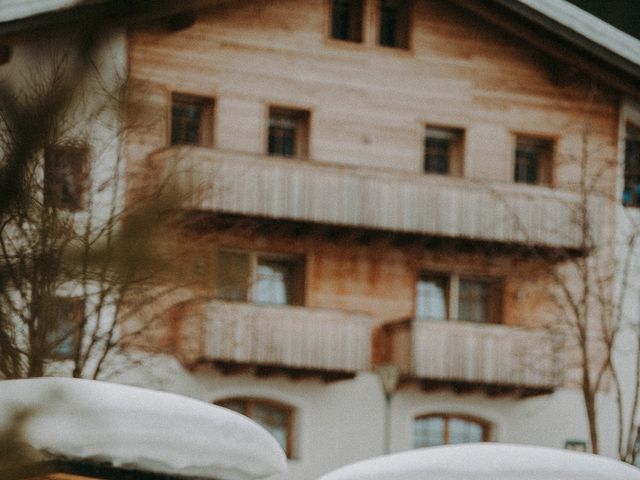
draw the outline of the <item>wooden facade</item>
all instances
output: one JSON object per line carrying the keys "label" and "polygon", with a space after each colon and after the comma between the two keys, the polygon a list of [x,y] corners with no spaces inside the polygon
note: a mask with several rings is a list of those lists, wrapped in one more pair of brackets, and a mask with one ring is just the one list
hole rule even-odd
{"label": "wooden facade", "polygon": [[[450,238],[455,238],[539,247],[581,249],[582,232],[575,216],[581,201],[579,194],[550,188],[500,183],[492,185],[485,182],[454,178],[348,167],[203,148],[176,148],[152,155],[152,162],[163,168],[188,191],[193,193],[186,202],[185,208],[254,217],[305,222]],[[604,207],[602,199],[594,198],[589,209],[594,241],[600,240],[602,224],[596,220],[603,217]]]}
{"label": "wooden facade", "polygon": [[265,370],[271,367],[288,371],[311,372],[332,372],[352,377],[356,372],[368,369],[371,359],[370,344],[373,321],[368,315],[352,313],[336,310],[314,309],[302,307],[257,305],[239,303],[212,301],[206,307],[203,329],[204,341],[202,356],[198,360],[216,363],[224,368],[225,364],[234,365],[255,365]]}
{"label": "wooden facade", "polygon": [[[202,358],[214,362],[353,372],[381,360],[395,361],[406,376],[425,380],[553,390],[563,379],[553,339],[545,333],[510,327],[549,324],[552,303],[547,270],[555,268],[552,259],[494,249],[495,244],[581,252],[585,241],[579,218],[583,198],[576,183],[581,168],[600,173],[589,200],[589,241],[600,242],[613,221],[610,199],[616,196],[615,168],[601,169],[617,160],[619,98],[614,90],[594,83],[580,65],[549,57],[527,40],[449,0],[411,2],[409,36],[404,49],[378,46],[376,1],[364,0],[361,42],[340,41],[330,38],[330,1],[258,0],[227,3],[199,11],[194,24],[175,32],[158,23],[134,28],[129,38],[130,75],[144,102],[145,129],[128,134],[126,146],[130,179],[164,176],[186,187],[190,194],[183,207],[202,216],[230,215],[244,220],[241,228],[220,233],[212,220],[188,248],[201,254],[200,269],[216,268],[212,253],[220,247],[295,254],[305,258],[304,302],[302,307],[272,307],[211,301],[204,319]],[[499,325],[413,322],[403,329],[381,327],[382,342],[396,345],[394,357],[378,351],[357,311],[369,315],[375,327],[415,314],[416,282],[422,272],[495,280],[502,285]],[[186,147],[172,145],[172,98],[176,95],[201,98],[212,110],[206,144]],[[449,129],[458,133],[460,164],[446,176],[424,172],[425,130]],[[516,144],[522,138],[546,144],[550,158],[543,185],[517,183],[514,177]],[[270,116],[272,112],[294,111],[303,147],[291,158],[268,154]],[[348,235],[313,235],[316,225],[384,233],[384,240],[353,242]],[[200,294],[216,296],[211,278],[203,279]],[[585,143],[597,154],[581,157]],[[322,314],[317,308],[343,311]],[[403,234],[418,240],[405,244]]]}
{"label": "wooden facade", "polygon": [[385,325],[387,360],[398,366],[401,376],[406,379],[417,378],[427,387],[442,384],[456,384],[462,388],[478,386],[498,392],[517,390],[530,394],[551,391],[563,383],[562,337],[547,330],[498,325],[480,325],[467,322],[406,320]]}

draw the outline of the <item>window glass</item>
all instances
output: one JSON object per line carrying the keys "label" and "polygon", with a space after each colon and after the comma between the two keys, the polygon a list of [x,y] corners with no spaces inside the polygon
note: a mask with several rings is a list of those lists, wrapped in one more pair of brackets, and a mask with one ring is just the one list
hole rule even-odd
{"label": "window glass", "polygon": [[440,415],[436,414],[423,417],[416,418],[414,424],[414,448],[429,447],[450,444],[473,443],[487,441],[489,434],[489,428],[486,422],[453,415]]}
{"label": "window glass", "polygon": [[211,143],[212,129],[213,100],[208,98],[177,94],[173,94],[172,99],[171,122],[171,145],[192,145],[209,146]]}
{"label": "window glass", "polygon": [[459,285],[459,301],[458,306],[459,312],[459,320],[474,322],[489,322],[489,283],[482,281],[461,279]]}
{"label": "window glass", "polygon": [[459,176],[462,174],[463,149],[463,131],[458,129],[434,127],[428,126],[425,130],[424,161],[424,172],[430,173]]}
{"label": "window glass", "polygon": [[242,414],[252,419],[268,431],[277,440],[279,444],[286,453],[288,457],[292,457],[292,440],[291,436],[293,419],[293,409],[286,405],[264,400],[248,398],[231,398],[216,402],[217,405],[227,408]]}
{"label": "window glass", "polygon": [[254,403],[252,410],[252,418],[274,436],[282,448],[286,451],[287,446],[287,442],[290,412],[281,408],[265,403]]}
{"label": "window glass", "polygon": [[626,126],[625,157],[624,183],[623,198],[623,205],[627,206],[640,207],[640,128],[630,124]]}
{"label": "window glass", "polygon": [[516,140],[515,165],[514,178],[515,182],[531,184],[551,184],[551,161],[553,146],[552,142],[547,140],[537,138],[525,137],[518,137]]}
{"label": "window glass", "polygon": [[257,303],[285,305],[291,303],[291,293],[290,291],[293,275],[291,262],[274,260],[259,258],[258,261],[256,283],[254,289],[253,299]]}
{"label": "window glass", "polygon": [[300,258],[294,257],[248,252],[239,252],[220,250],[218,253],[216,269],[216,292],[217,298],[233,301],[249,301],[260,304],[283,305],[296,305],[302,303],[304,286],[303,263]]}
{"label": "window glass", "polygon": [[448,291],[448,278],[442,276],[428,275],[423,275],[421,279],[418,281],[416,303],[416,318],[420,319],[437,320],[446,320],[448,316],[447,313]]}
{"label": "window glass", "polygon": [[45,202],[58,208],[76,211],[84,208],[84,198],[87,187],[88,169],[87,161],[88,151],[86,147],[61,145],[49,147],[45,153]]}
{"label": "window glass", "polygon": [[445,419],[441,417],[429,417],[427,418],[418,418],[414,423],[414,447],[416,448],[436,446],[445,444]]}
{"label": "window glass", "polygon": [[286,156],[296,156],[296,146],[297,124],[294,119],[280,115],[274,115],[270,118],[269,131],[269,154],[274,154]]}
{"label": "window glass", "polygon": [[449,444],[455,444],[479,442],[483,441],[484,430],[483,425],[458,418],[450,418],[448,422],[448,432],[449,436],[448,441]]}
{"label": "window glass", "polygon": [[331,37],[336,39],[354,42],[360,42],[362,39],[362,0],[332,0],[332,14]]}
{"label": "window glass", "polygon": [[44,316],[48,323],[47,342],[49,346],[49,351],[52,357],[58,359],[69,359],[73,357],[74,349],[79,338],[79,326],[84,318],[84,313],[85,306],[82,299],[73,297],[62,297],[54,296],[44,303]]}
{"label": "window glass", "polygon": [[407,0],[379,0],[378,6],[379,26],[379,44],[384,46],[400,48],[408,48],[409,24],[409,6]]}
{"label": "window glass", "polygon": [[271,108],[269,115],[268,144],[268,154],[290,157],[302,158],[307,156],[308,130],[308,123],[309,113],[302,110],[293,110],[278,108]]}
{"label": "window glass", "polygon": [[240,301],[247,301],[247,296],[250,277],[250,273],[249,254],[242,253],[223,251],[218,252],[218,259],[216,267],[216,285],[217,297],[225,300]]}

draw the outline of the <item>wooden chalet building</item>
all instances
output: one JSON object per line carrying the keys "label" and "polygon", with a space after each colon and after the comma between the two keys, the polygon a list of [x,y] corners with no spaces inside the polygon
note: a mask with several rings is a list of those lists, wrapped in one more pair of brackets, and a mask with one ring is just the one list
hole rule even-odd
{"label": "wooden chalet building", "polygon": [[[252,417],[274,435],[289,456],[289,472],[277,478],[308,479],[360,458],[422,446],[489,440],[560,447],[588,441],[588,434],[566,340],[558,329],[551,275],[564,263],[607,243],[615,233],[620,214],[640,205],[638,142],[640,131],[640,42],[562,0],[243,0],[188,3],[157,18],[137,20],[126,31],[126,62],[129,81],[142,105],[142,129],[128,133],[122,145],[126,158],[130,202],[138,189],[156,180],[174,180],[189,193],[182,204],[186,220],[176,231],[174,250],[184,258],[189,300],[170,306],[166,322],[150,336],[154,348],[167,354],[167,368],[156,371],[174,391],[231,408]],[[386,399],[377,373],[381,367],[398,373],[398,384]],[[602,436],[613,439],[615,431],[605,428]]]}

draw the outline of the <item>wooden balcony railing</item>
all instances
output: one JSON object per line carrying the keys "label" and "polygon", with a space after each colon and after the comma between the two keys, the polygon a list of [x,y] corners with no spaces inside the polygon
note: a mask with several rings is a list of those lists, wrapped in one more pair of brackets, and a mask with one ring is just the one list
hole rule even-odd
{"label": "wooden balcony railing", "polygon": [[368,315],[341,311],[291,306],[275,306],[213,301],[206,305],[204,318],[203,341],[203,359],[221,364],[273,367],[303,372],[334,373],[348,376],[370,368],[372,319]]}
{"label": "wooden balcony railing", "polygon": [[463,388],[474,386],[505,390],[519,389],[527,393],[539,393],[551,391],[562,383],[563,378],[558,336],[546,330],[499,325],[478,324],[452,321],[438,322],[423,320],[407,320],[388,324],[383,327],[387,349],[387,360],[397,365],[402,377],[422,380],[425,385],[457,385]]}
{"label": "wooden balcony railing", "polygon": [[[188,203],[191,208],[232,214],[417,234],[554,248],[580,249],[582,236],[580,221],[576,220],[580,198],[571,192],[539,186],[474,181],[468,179],[365,168],[356,168],[302,160],[286,159],[211,149],[181,147],[158,152],[152,156],[152,164],[181,182],[192,194]],[[604,203],[594,199],[588,211],[596,218],[602,218]],[[591,222],[593,239],[599,240],[601,221]]]}

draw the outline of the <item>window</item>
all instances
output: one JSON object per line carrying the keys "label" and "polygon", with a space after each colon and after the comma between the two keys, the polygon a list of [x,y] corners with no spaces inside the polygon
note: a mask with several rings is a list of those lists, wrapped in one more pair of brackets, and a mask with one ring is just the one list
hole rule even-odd
{"label": "window", "polygon": [[0,65],[4,65],[10,61],[13,54],[13,50],[12,46],[8,44],[0,43]]}
{"label": "window", "polygon": [[88,148],[80,146],[60,145],[47,148],[45,152],[45,203],[53,207],[75,211],[84,209],[84,198],[88,180],[87,167]]}
{"label": "window", "polygon": [[49,345],[51,356],[56,359],[63,360],[72,358],[75,345],[79,340],[79,325],[83,321],[85,312],[85,306],[83,300],[79,298],[69,297],[59,297],[55,296],[48,300],[44,306],[44,316],[48,323],[47,343]]}
{"label": "window", "polygon": [[460,279],[459,284],[458,319],[464,321],[486,323],[490,321],[490,316],[489,312],[490,306],[490,286],[489,282],[476,280],[470,280]]}
{"label": "window", "polygon": [[208,147],[212,146],[213,124],[213,100],[209,98],[172,93],[171,118],[171,145],[195,145]]}
{"label": "window", "polygon": [[494,280],[487,280],[461,277],[457,275],[447,275],[431,273],[423,273],[419,278],[416,289],[416,318],[420,320],[441,321],[450,319],[455,320],[482,323],[498,323],[500,319],[500,307],[502,295],[501,282]]}
{"label": "window", "polygon": [[461,130],[430,127],[426,127],[425,135],[424,172],[431,173],[460,176],[462,172],[463,146],[463,133]]}
{"label": "window", "polygon": [[417,284],[416,313],[416,317],[422,319],[436,320],[438,321],[448,319],[449,287],[449,280],[446,276],[429,274],[423,274]]}
{"label": "window", "polygon": [[246,416],[254,420],[269,432],[277,440],[279,444],[286,453],[288,458],[292,458],[292,437],[294,409],[290,406],[273,401],[240,397],[221,400],[215,403],[220,406],[230,409]]}
{"label": "window", "polygon": [[378,0],[378,7],[379,31],[379,36],[378,40],[380,45],[397,48],[409,48],[409,29],[410,25],[409,0]]}
{"label": "window", "polygon": [[552,165],[553,145],[553,141],[538,138],[518,136],[516,140],[514,181],[520,183],[550,185],[552,178]]}
{"label": "window", "polygon": [[269,111],[268,154],[300,158],[306,158],[308,155],[308,136],[309,112],[302,110],[295,110],[272,107]]}
{"label": "window", "polygon": [[217,295],[220,299],[235,301],[248,301],[261,304],[282,305],[299,305],[303,303],[304,269],[303,261],[299,258],[284,255],[220,250],[218,254],[218,259],[216,271],[217,281]]}
{"label": "window", "polygon": [[624,178],[623,203],[624,206],[640,207],[640,127],[629,124],[626,127],[625,155]]}
{"label": "window", "polygon": [[362,42],[363,8],[363,0],[332,0],[331,5],[331,38],[341,40],[353,42]]}
{"label": "window", "polygon": [[488,422],[478,419],[460,415],[435,414],[416,417],[414,424],[414,448],[418,448],[452,444],[468,443],[489,441],[490,435],[490,428]]}

